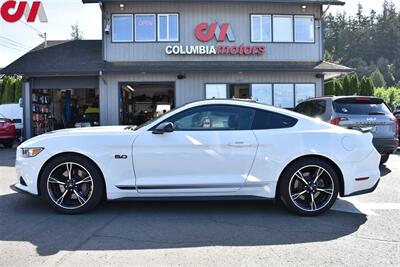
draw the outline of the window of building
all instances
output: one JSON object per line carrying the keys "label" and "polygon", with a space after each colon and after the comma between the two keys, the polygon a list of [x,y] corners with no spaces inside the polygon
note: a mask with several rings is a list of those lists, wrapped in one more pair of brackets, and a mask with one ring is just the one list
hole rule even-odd
{"label": "window of building", "polygon": [[295,16],[294,20],[295,22],[295,42],[310,42],[310,43],[314,42],[314,17],[312,16]]}
{"label": "window of building", "polygon": [[156,41],[156,18],[155,14],[136,14],[135,17],[135,41],[138,42],[152,42]]}
{"label": "window of building", "polygon": [[179,39],[179,19],[178,14],[159,14],[158,17],[158,41],[178,41]]}
{"label": "window of building", "polygon": [[251,18],[251,41],[254,42],[271,42],[272,38],[271,30],[271,16],[269,15],[252,15]]}
{"label": "window of building", "polygon": [[133,15],[129,14],[113,14],[112,17],[112,41],[115,42],[132,42],[133,40]]}
{"label": "window of building", "polygon": [[294,85],[292,84],[274,84],[274,106],[281,108],[293,108],[294,106]]}
{"label": "window of building", "polygon": [[297,122],[297,119],[291,117],[276,113],[262,110],[257,110],[256,113],[253,123],[252,128],[253,130],[257,130],[276,129],[293,127]]}
{"label": "window of building", "polygon": [[272,105],[273,100],[272,97],[272,84],[252,84],[251,90],[252,96],[256,101],[260,103]]}
{"label": "window of building", "polygon": [[289,15],[274,15],[273,18],[273,41],[276,42],[293,42],[293,16]]}
{"label": "window of building", "polygon": [[184,111],[168,119],[168,121],[174,123],[175,129],[177,131],[188,131],[211,130],[250,130],[253,121],[255,110],[250,108],[246,108],[237,106],[223,105],[206,105],[208,106],[199,107]]}
{"label": "window of building", "polygon": [[225,84],[206,84],[206,91],[205,93],[206,99],[219,98],[227,98],[227,85]]}
{"label": "window of building", "polygon": [[307,99],[312,98],[316,96],[316,91],[315,84],[296,84],[295,87],[295,103],[296,105],[303,101]]}

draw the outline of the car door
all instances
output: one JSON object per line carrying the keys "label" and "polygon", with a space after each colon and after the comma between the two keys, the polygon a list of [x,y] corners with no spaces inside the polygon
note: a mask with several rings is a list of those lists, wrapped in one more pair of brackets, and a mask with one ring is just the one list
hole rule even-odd
{"label": "car door", "polygon": [[255,113],[254,109],[233,105],[204,105],[183,111],[163,121],[174,123],[174,132],[159,134],[153,134],[152,129],[139,134],[133,145],[133,157],[137,189],[139,193],[188,193],[233,192],[238,190],[247,178],[255,156],[258,144],[254,134],[251,130],[251,126]]}

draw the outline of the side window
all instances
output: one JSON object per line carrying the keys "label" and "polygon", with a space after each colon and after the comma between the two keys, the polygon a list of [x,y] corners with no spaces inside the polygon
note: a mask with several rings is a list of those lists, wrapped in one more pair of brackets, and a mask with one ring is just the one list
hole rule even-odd
{"label": "side window", "polygon": [[304,107],[306,103],[302,102],[304,103],[301,103],[297,106],[296,107],[294,110],[296,112],[302,114],[304,114]]}
{"label": "side window", "polygon": [[255,110],[238,106],[220,105],[210,105],[206,106],[200,107],[184,111],[166,120],[175,124],[175,131],[184,131],[219,130],[250,130],[253,121]]}
{"label": "side window", "polygon": [[319,116],[325,113],[326,109],[326,104],[324,100],[319,100],[317,101],[313,101],[312,114],[313,117]]}
{"label": "side window", "polygon": [[297,123],[297,119],[284,115],[272,112],[261,110],[257,110],[256,113],[253,123],[252,128],[254,130],[278,129],[284,128],[288,128],[292,127]]}

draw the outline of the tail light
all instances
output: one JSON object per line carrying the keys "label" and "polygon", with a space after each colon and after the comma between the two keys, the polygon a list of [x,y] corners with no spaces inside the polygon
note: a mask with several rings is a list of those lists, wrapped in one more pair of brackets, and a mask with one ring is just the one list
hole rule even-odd
{"label": "tail light", "polygon": [[10,127],[14,127],[14,122],[13,124],[12,120],[8,119],[6,119],[4,125],[6,128]]}
{"label": "tail light", "polygon": [[339,124],[341,120],[339,117],[338,117],[331,119],[330,123],[334,125],[339,125]]}
{"label": "tail light", "polygon": [[398,119],[396,119],[396,132],[399,137],[400,135],[400,118]]}

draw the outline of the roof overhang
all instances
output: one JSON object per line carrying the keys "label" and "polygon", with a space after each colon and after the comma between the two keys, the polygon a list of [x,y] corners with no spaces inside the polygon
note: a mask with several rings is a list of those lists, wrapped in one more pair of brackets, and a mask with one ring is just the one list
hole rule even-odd
{"label": "roof overhang", "polygon": [[101,3],[110,2],[119,2],[117,3],[126,2],[192,2],[196,3],[201,2],[232,2],[259,3],[272,3],[279,4],[283,3],[292,4],[309,4],[332,5],[343,5],[346,3],[345,2],[338,0],[150,0],[146,1],[142,0],[82,0],[83,3],[98,3],[103,2]]}
{"label": "roof overhang", "polygon": [[354,69],[339,65],[327,62],[321,62],[317,63],[313,62],[298,63],[292,62],[221,62],[205,62],[202,61],[198,62],[128,62],[107,62],[103,65],[102,72],[107,73],[197,73],[205,72],[226,73],[236,72],[240,73],[261,72],[287,72],[310,73],[328,75],[338,73],[349,73],[354,71]]}

